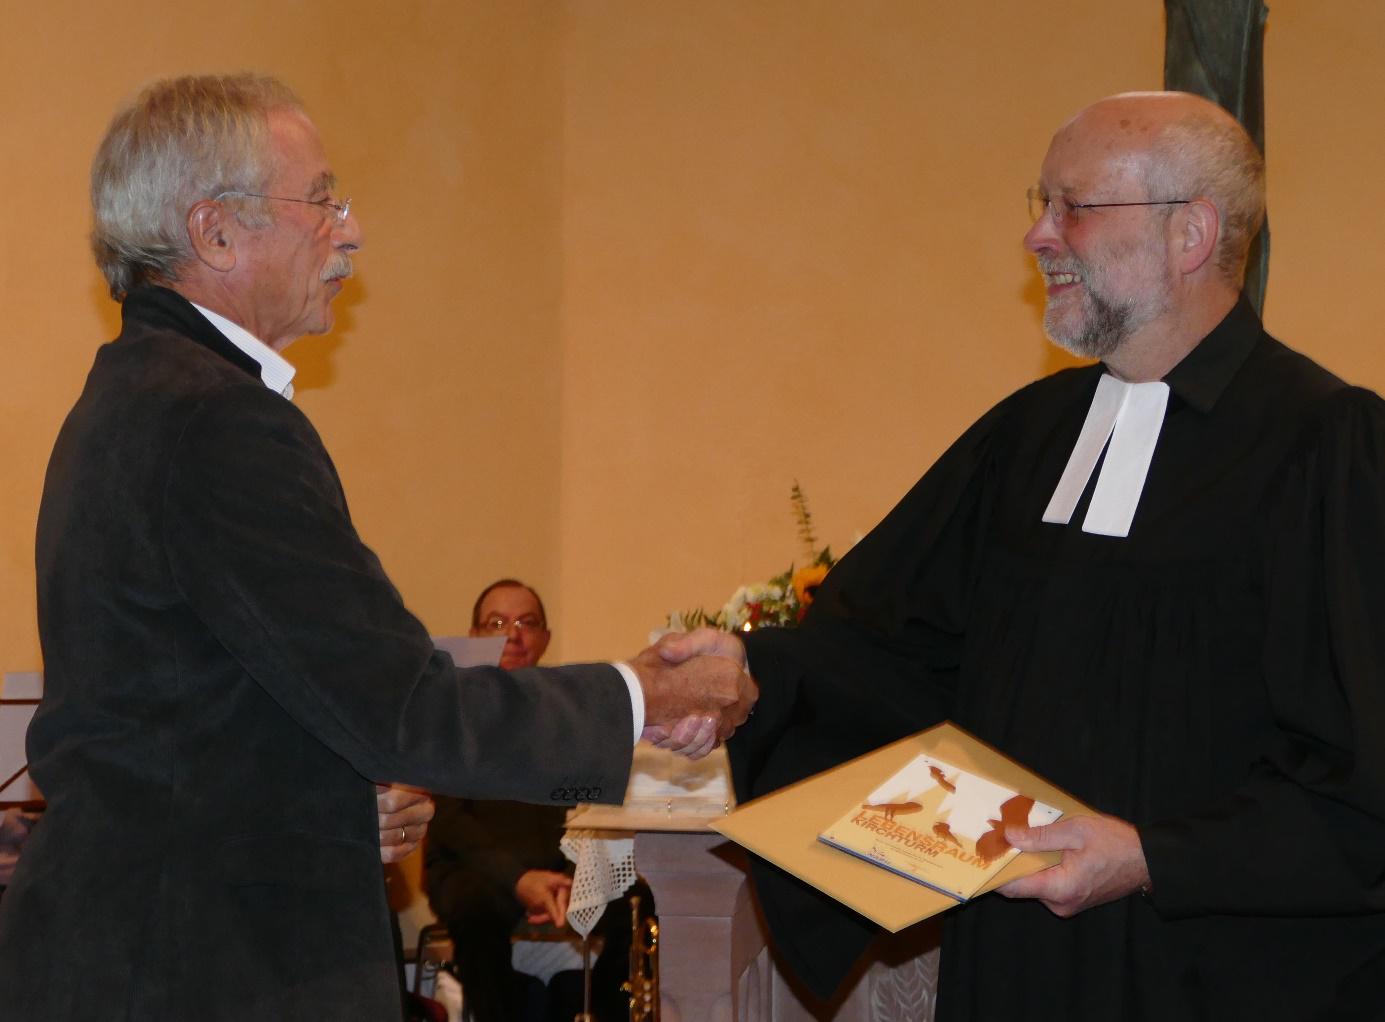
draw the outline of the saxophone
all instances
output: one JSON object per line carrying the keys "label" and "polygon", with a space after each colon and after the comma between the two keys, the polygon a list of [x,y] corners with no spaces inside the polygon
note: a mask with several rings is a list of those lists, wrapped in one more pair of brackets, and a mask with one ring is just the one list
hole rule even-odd
{"label": "saxophone", "polygon": [[642,920],[639,913],[640,898],[634,895],[630,899],[632,929],[629,959],[629,980],[621,986],[630,996],[630,1022],[660,1022],[660,1008],[658,954],[658,942],[659,928],[657,919]]}

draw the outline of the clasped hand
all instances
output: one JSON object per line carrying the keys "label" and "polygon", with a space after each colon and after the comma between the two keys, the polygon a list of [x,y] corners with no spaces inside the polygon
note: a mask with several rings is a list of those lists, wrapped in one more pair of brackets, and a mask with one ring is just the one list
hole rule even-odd
{"label": "clasped hand", "polygon": [[667,635],[629,662],[641,681],[645,700],[645,725],[642,736],[660,748],[669,749],[695,759],[706,755],[746,720],[758,697],[758,687],[746,672],[746,656],[743,644],[732,634],[704,628],[690,633]]}
{"label": "clasped hand", "polygon": [[406,857],[417,848],[425,836],[428,823],[434,815],[434,804],[428,793],[396,785],[377,784],[377,810],[380,838],[381,863],[397,862]]}
{"label": "clasped hand", "polygon": [[515,898],[525,910],[527,922],[536,925],[548,923],[560,928],[565,925],[573,878],[561,872],[543,869],[530,869],[521,874],[515,885]]}

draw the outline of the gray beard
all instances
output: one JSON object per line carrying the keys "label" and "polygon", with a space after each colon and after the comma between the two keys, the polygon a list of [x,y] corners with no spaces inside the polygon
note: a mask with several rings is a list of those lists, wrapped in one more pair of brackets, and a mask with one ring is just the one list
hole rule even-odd
{"label": "gray beard", "polygon": [[1119,349],[1132,332],[1133,304],[1115,305],[1088,291],[1085,297],[1087,315],[1081,328],[1075,332],[1060,334],[1050,315],[1050,310],[1046,307],[1044,321],[1045,333],[1053,343],[1079,358],[1090,359],[1105,359]]}

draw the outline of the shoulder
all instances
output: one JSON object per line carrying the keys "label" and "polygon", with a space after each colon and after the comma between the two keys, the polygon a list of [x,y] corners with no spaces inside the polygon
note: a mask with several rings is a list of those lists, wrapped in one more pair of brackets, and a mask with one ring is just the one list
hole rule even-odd
{"label": "shoulder", "polygon": [[1086,407],[1104,369],[1098,362],[1090,365],[1067,368],[1028,383],[1013,392],[992,407],[976,424],[989,423],[994,430],[1017,421],[1030,425],[1035,416],[1050,415],[1075,403]]}
{"label": "shoulder", "polygon": [[205,407],[251,406],[267,397],[285,401],[266,389],[260,380],[172,325],[128,319],[119,337],[99,348],[80,403],[102,420],[109,420],[114,437],[148,435],[151,430],[162,434],[177,433]]}
{"label": "shoulder", "polygon": [[1298,400],[1308,405],[1331,399],[1345,391],[1354,389],[1339,377],[1306,355],[1273,337],[1265,333],[1247,363],[1248,375],[1255,384],[1278,396]]}
{"label": "shoulder", "polygon": [[974,469],[982,463],[1005,457],[1007,451],[1021,443],[1037,429],[1046,429],[1064,416],[1084,414],[1103,370],[1100,363],[1062,370],[1024,385],[995,404],[962,433],[938,462],[938,467],[960,462]]}
{"label": "shoulder", "polygon": [[1371,389],[1350,384],[1306,355],[1266,334],[1247,366],[1248,399],[1264,403],[1267,413],[1294,424],[1310,439],[1351,430],[1385,430],[1385,402]]}

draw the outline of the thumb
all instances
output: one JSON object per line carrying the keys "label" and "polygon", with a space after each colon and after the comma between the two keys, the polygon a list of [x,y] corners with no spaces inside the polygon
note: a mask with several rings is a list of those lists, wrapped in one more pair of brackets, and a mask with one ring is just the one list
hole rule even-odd
{"label": "thumb", "polygon": [[1032,827],[1019,825],[1010,825],[1005,828],[1005,838],[1013,847],[1021,851],[1029,851],[1046,850],[1048,845],[1045,841],[1047,826]]}
{"label": "thumb", "polygon": [[664,662],[675,665],[680,664],[698,653],[697,645],[691,633],[672,633],[661,638],[655,648]]}

